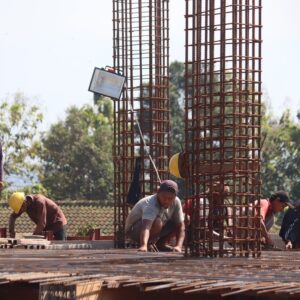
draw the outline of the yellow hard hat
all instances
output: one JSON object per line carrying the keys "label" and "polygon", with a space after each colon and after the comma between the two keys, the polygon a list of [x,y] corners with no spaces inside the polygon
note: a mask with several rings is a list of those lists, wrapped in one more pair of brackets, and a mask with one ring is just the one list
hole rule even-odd
{"label": "yellow hard hat", "polygon": [[179,159],[180,153],[175,153],[177,154],[174,154],[171,158],[169,162],[169,170],[170,174],[174,176],[179,177],[181,178],[179,168]]}
{"label": "yellow hard hat", "polygon": [[12,194],[9,199],[8,202],[9,205],[15,213],[19,213],[20,210],[25,200],[25,194],[22,192],[16,192]]}

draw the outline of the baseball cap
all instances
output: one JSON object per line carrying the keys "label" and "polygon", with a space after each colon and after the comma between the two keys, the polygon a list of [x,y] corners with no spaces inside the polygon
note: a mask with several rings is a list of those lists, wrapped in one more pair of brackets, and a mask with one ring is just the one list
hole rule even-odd
{"label": "baseball cap", "polygon": [[280,202],[284,203],[291,208],[294,208],[294,206],[290,201],[288,194],[284,191],[279,191],[277,192],[273,194],[272,194],[270,198],[275,200],[276,199],[278,198]]}
{"label": "baseball cap", "polygon": [[159,191],[165,191],[169,192],[174,193],[177,195],[178,191],[178,187],[177,183],[171,180],[166,180],[162,181],[158,190]]}

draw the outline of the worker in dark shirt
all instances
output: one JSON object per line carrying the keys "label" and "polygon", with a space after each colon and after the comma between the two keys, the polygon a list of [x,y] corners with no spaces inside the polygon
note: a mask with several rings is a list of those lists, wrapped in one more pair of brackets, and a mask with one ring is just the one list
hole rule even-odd
{"label": "worker in dark shirt", "polygon": [[286,249],[291,249],[300,248],[300,199],[295,202],[294,207],[295,208],[289,208],[285,214],[282,223],[281,228],[279,234],[281,238],[282,238],[286,245]]}
{"label": "worker in dark shirt", "polygon": [[53,235],[55,240],[66,240],[66,227],[67,221],[60,207],[52,200],[40,194],[26,195],[21,192],[14,192],[9,199],[9,205],[14,212],[10,215],[9,222],[9,232],[11,237],[15,237],[15,220],[25,212],[26,212],[29,217],[36,225],[36,227],[33,233],[35,235],[39,235],[43,233],[43,231],[53,231]]}

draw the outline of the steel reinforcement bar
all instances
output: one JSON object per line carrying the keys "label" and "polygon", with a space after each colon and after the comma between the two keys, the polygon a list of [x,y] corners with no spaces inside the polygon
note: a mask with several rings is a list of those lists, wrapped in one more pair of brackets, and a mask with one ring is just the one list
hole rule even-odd
{"label": "steel reinforcement bar", "polygon": [[188,214],[190,221],[186,253],[195,256],[260,256],[260,228],[259,205],[254,203],[260,196],[261,108],[261,16],[262,4],[260,0],[186,0],[186,56],[185,60],[186,88],[185,94],[186,104],[186,136],[185,149],[190,164],[189,177],[186,181],[187,198],[191,199]]}
{"label": "steel reinforcement bar", "polygon": [[126,84],[120,100],[114,103],[114,169],[115,234],[115,247],[124,247],[125,239],[124,229],[126,216],[128,211],[127,199],[129,188],[134,179],[135,195],[142,197],[153,193],[158,187],[160,180],[168,178],[167,169],[169,155],[170,125],[169,96],[169,0],[113,0],[113,52],[114,68],[126,76]]}

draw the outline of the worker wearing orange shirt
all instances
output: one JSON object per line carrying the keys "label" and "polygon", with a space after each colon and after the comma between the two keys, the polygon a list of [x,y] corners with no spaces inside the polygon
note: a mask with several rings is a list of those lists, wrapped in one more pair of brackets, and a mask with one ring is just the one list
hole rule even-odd
{"label": "worker wearing orange shirt", "polygon": [[[286,206],[293,208],[293,205],[291,204],[287,193],[283,191],[279,191],[271,195],[269,199],[261,199],[259,205],[260,203],[260,208],[262,236],[265,240],[266,245],[271,246],[275,245],[274,244],[268,233],[274,223],[274,216],[275,214],[283,211]],[[258,202],[256,200],[255,205],[258,205]]]}

